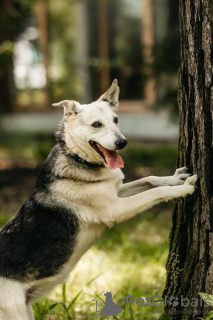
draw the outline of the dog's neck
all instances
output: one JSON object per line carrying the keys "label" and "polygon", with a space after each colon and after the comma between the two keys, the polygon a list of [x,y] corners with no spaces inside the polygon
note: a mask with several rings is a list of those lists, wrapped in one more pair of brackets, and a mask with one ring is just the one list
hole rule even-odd
{"label": "dog's neck", "polygon": [[91,148],[88,143],[82,143],[82,141],[79,141],[74,137],[69,134],[65,134],[65,142],[68,155],[69,154],[71,154],[74,160],[79,163],[86,164],[89,166],[99,166],[104,167],[104,160],[97,154]]}
{"label": "dog's neck", "polygon": [[78,163],[80,163],[89,167],[104,167],[104,164],[95,162],[88,162],[88,161],[83,159],[76,154],[68,154]]}

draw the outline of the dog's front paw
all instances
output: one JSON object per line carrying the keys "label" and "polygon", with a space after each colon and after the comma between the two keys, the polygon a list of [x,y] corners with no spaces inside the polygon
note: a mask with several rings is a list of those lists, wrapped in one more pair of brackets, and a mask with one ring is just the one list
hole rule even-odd
{"label": "dog's front paw", "polygon": [[197,175],[193,175],[193,176],[188,177],[185,182],[183,186],[185,192],[185,196],[189,194],[190,194],[190,195],[194,193],[195,189],[195,185],[198,178],[198,176]]}
{"label": "dog's front paw", "polygon": [[[177,186],[172,186],[164,187],[160,188],[163,193],[165,193],[166,190],[166,196],[164,197],[165,201],[166,201],[177,198],[183,198],[187,196],[188,195],[192,195],[194,192],[196,187],[195,185],[198,177],[196,176],[198,175],[194,175],[189,177],[188,177],[184,183],[184,184]],[[156,189],[157,191],[157,188]]]}
{"label": "dog's front paw", "polygon": [[187,167],[184,167],[176,169],[175,173],[173,177],[176,182],[176,185],[180,185],[184,184],[184,183],[187,179],[187,178],[191,176],[191,174],[187,172],[188,170],[188,168]]}
{"label": "dog's front paw", "polygon": [[188,177],[185,182],[184,185],[190,185],[195,186],[196,182],[198,178],[198,176],[197,175],[193,175],[193,176]]}

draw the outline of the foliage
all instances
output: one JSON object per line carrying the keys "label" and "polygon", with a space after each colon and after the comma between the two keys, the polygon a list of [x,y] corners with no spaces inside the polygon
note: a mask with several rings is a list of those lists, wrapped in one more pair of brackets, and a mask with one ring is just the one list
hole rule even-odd
{"label": "foliage", "polygon": [[0,214],[0,227],[2,227],[11,217],[11,215],[7,216],[6,216],[2,214]]}
{"label": "foliage", "polygon": [[53,137],[48,137],[41,135],[32,136],[24,134],[18,134],[10,136],[4,135],[2,132],[2,141],[0,149],[0,158],[10,160],[16,161],[18,159],[27,160],[31,160],[35,163],[35,167],[39,165],[45,160],[49,153],[52,147],[54,146],[55,142]]}
{"label": "foliage", "polygon": [[[7,41],[2,42],[0,45],[0,65],[4,65],[8,63],[8,61],[12,58],[13,50],[13,42],[11,41],[5,40]],[[1,77],[1,72],[0,75]]]}
{"label": "foliage", "polygon": [[23,28],[26,22],[29,18],[31,14],[31,11],[34,5],[33,1],[27,0],[13,0],[9,1],[1,1],[0,6],[0,31],[1,29],[0,38],[0,108],[4,108],[6,112],[11,106],[12,95],[11,88],[13,85],[12,77],[13,63],[12,57],[13,51],[13,44],[17,36]]}
{"label": "foliage", "polygon": [[[212,295],[205,293],[199,292],[199,294],[202,298],[203,300],[208,302],[212,307],[213,305],[213,295]],[[195,319],[205,320],[208,320],[213,319],[213,311],[210,311],[207,316],[206,319],[199,317]]]}
{"label": "foliage", "polygon": [[202,298],[204,300],[208,300],[208,302],[212,307],[213,305],[213,295],[212,295],[205,293],[199,292],[199,294]]}
{"label": "foliage", "polygon": [[78,21],[79,15],[78,8],[75,1],[59,0],[52,0],[48,2],[49,24],[49,63],[51,87],[50,87],[53,102],[63,100],[65,96],[70,99],[80,100],[81,88],[79,81],[79,69],[81,68],[78,49]]}
{"label": "foliage", "polygon": [[204,320],[208,320],[213,319],[213,311],[210,311],[205,319],[200,317],[196,318],[197,319]]}
{"label": "foliage", "polygon": [[171,320],[170,316],[167,314],[165,313],[161,315],[159,319],[160,320]]}
{"label": "foliage", "polygon": [[[47,100],[45,95],[47,91],[52,101],[60,101],[66,97],[81,101],[85,88],[83,88],[83,78],[88,79],[88,95],[92,95],[93,100],[100,95],[100,71],[105,64],[109,67],[110,79],[118,78],[121,88],[121,99],[142,99],[143,91],[146,80],[141,41],[141,15],[134,16],[128,13],[129,2],[121,0],[114,1],[108,0],[102,2],[97,0],[83,0],[79,1],[73,0],[53,0],[47,1],[48,45],[48,90],[39,89],[34,92],[30,89],[16,91],[13,76],[13,44],[16,39],[26,28],[37,24],[35,12],[36,1],[24,0],[11,0],[0,3],[0,27],[2,31],[0,37],[0,107],[5,112],[11,111],[18,106],[26,110],[30,109],[31,105],[44,109]],[[171,82],[170,75],[176,74],[179,63],[179,43],[177,29],[169,28],[168,36],[161,45],[155,47],[153,53],[155,58],[152,67],[157,83],[157,87],[163,83],[161,76],[166,73],[169,79],[164,86],[165,95],[158,97],[157,107],[168,107],[172,113],[177,112],[176,93],[176,85],[170,87]],[[101,3],[106,3],[107,9],[108,51],[109,59],[103,62],[100,56],[100,40],[98,20],[98,11]],[[37,56],[42,57],[37,39],[29,42],[34,45]],[[83,19],[80,3],[85,6],[87,18]],[[81,38],[83,34],[87,40],[83,45]],[[85,48],[84,55],[81,50],[81,46]],[[35,94],[39,98],[34,99]]]}

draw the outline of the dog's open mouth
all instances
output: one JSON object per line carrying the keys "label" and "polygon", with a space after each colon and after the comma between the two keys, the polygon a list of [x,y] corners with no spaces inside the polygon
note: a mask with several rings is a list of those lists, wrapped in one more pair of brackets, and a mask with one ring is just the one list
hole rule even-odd
{"label": "dog's open mouth", "polygon": [[122,168],[124,167],[124,163],[122,157],[119,156],[116,151],[109,150],[103,147],[103,146],[92,140],[89,141],[89,142],[91,146],[104,160],[110,169]]}

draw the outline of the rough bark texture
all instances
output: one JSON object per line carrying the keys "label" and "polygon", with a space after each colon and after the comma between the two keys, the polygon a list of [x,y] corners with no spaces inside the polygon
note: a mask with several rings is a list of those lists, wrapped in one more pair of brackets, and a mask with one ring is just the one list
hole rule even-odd
{"label": "rough bark texture", "polygon": [[[168,304],[164,310],[172,315],[171,319],[194,319],[207,310],[198,301],[198,306],[191,306],[191,298],[198,298],[198,291],[213,294],[213,144],[212,139],[213,117],[213,78],[212,74],[213,68],[213,0],[179,0],[179,11],[181,42],[181,65],[179,73],[179,92],[180,128],[178,167],[187,166],[190,172],[199,176],[196,192],[192,197],[188,197],[177,201],[173,215],[173,225],[170,236],[170,251],[167,263],[167,280],[164,294],[168,297],[177,297],[179,304],[175,307]],[[181,295],[189,299],[190,305],[186,307],[180,307]]]}

